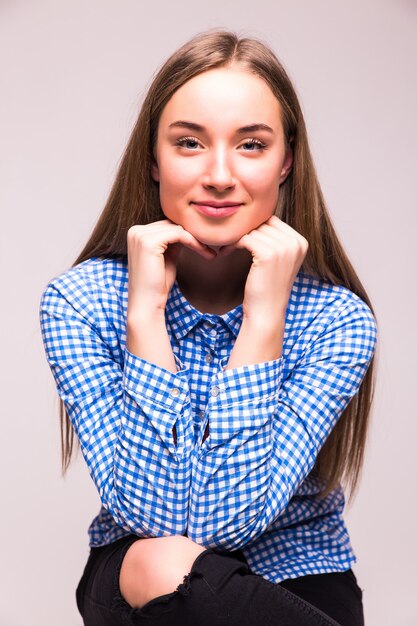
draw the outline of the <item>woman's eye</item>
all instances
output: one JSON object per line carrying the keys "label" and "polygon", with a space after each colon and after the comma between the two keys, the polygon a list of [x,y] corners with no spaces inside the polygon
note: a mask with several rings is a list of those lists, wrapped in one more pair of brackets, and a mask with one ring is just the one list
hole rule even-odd
{"label": "woman's eye", "polygon": [[182,147],[186,148],[190,150],[194,150],[198,148],[200,146],[199,142],[196,138],[190,137],[183,137],[176,140],[176,145]]}
{"label": "woman's eye", "polygon": [[246,141],[242,144],[241,145],[245,150],[246,151],[257,151],[266,148],[266,144],[264,144],[261,140],[253,138]]}

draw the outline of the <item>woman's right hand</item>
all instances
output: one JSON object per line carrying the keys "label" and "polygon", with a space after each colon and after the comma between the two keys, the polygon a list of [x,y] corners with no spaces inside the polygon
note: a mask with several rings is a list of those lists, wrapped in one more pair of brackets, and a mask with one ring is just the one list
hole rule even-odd
{"label": "woman's right hand", "polygon": [[167,331],[165,320],[165,308],[169,293],[175,280],[178,256],[183,246],[190,248],[207,259],[211,259],[217,254],[205,246],[181,226],[167,219],[144,225],[135,225],[130,228],[127,235],[128,253],[128,297],[126,347],[132,354],[173,372],[177,371],[176,365]]}
{"label": "woman's right hand", "polygon": [[200,242],[190,233],[181,226],[167,219],[143,225],[135,225],[130,228],[127,234],[128,260],[128,318],[142,317],[164,312],[169,293],[175,280],[178,257],[182,246],[188,247],[209,260],[216,256],[215,252]]}

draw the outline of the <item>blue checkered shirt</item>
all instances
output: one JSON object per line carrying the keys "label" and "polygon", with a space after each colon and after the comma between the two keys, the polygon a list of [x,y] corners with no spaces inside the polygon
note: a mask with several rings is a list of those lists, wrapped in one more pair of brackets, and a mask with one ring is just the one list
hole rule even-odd
{"label": "blue checkered shirt", "polygon": [[[282,357],[276,360],[224,370],[242,322],[242,305],[222,315],[201,313],[187,301],[175,282],[166,304],[166,324],[178,370],[174,374],[126,350],[127,264],[119,260],[91,258],[50,281],[40,300],[41,331],[48,363],[79,440],[84,457],[101,498],[102,507],[89,528],[90,546],[102,546],[132,533],[142,538],[184,534],[199,544],[223,550],[242,549],[252,570],[273,582],[309,574],[344,571],[356,561],[343,519],[344,497],[340,486],[321,501],[316,497],[323,485],[310,474],[318,453],[351,397],[357,392],[375,348],[376,330],[374,318],[366,305],[346,288],[331,285],[303,274],[297,275],[288,304]],[[210,435],[203,441],[207,423]],[[177,442],[172,434],[176,426]]]}

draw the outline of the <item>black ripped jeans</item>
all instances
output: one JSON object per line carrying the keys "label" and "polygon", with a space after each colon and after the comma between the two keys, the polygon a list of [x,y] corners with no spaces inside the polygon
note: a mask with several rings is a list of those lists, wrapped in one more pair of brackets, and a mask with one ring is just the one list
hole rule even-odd
{"label": "black ripped jeans", "polygon": [[141,609],[132,609],[121,596],[119,585],[119,575],[123,559],[128,549],[137,537],[129,536],[107,546],[92,549],[76,593],[77,604],[86,626],[120,626],[124,625],[175,626],[301,626],[364,626],[362,594],[351,569],[346,572],[306,576],[274,584],[251,572],[242,553],[238,551],[226,554],[210,550],[203,551],[195,561],[190,572],[175,592],[153,599]]}

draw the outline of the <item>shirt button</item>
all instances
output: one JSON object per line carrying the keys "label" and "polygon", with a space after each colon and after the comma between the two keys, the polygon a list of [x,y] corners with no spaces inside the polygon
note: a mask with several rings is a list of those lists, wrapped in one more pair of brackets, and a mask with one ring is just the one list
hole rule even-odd
{"label": "shirt button", "polygon": [[207,363],[211,363],[213,359],[212,355],[208,353],[208,354],[205,355],[205,360]]}
{"label": "shirt button", "polygon": [[172,388],[170,393],[171,393],[172,396],[177,397],[180,395],[180,390],[178,388],[174,387],[175,388]]}
{"label": "shirt button", "polygon": [[205,415],[205,411],[201,410],[199,413],[199,415],[200,419],[204,419]]}
{"label": "shirt button", "polygon": [[217,397],[219,395],[220,391],[219,387],[215,386],[214,386],[211,391],[211,395],[214,397]]}
{"label": "shirt button", "polygon": [[217,332],[216,329],[213,328],[209,331],[211,336],[216,336]]}

